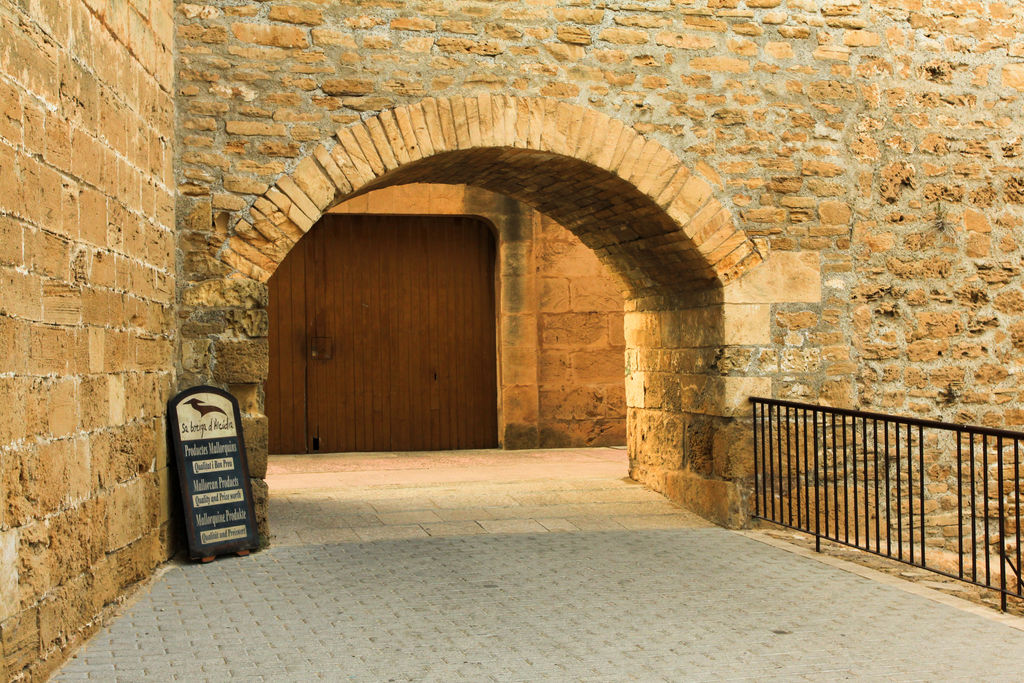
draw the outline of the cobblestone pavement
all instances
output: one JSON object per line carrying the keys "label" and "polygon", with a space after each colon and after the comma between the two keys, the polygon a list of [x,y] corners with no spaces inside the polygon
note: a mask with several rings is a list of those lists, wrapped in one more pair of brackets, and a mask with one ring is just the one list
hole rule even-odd
{"label": "cobblestone pavement", "polygon": [[525,454],[488,463],[486,454],[450,456],[432,469],[413,457],[318,465],[307,473],[301,460],[276,462],[272,471],[272,522],[280,535],[274,548],[245,558],[227,557],[206,565],[172,564],[125,613],[95,637],[58,675],[58,680],[312,680],[404,681],[911,680],[1019,680],[1024,631],[709,525],[623,478],[623,452],[603,450]]}

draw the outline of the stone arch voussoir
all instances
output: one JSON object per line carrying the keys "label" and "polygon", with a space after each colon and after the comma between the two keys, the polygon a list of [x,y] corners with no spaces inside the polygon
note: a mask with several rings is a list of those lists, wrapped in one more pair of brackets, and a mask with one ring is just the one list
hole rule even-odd
{"label": "stone arch voussoir", "polygon": [[[360,122],[340,127],[333,140],[322,143],[250,206],[248,215],[242,217],[213,249],[221,260],[242,275],[265,282],[294,245],[329,208],[345,198],[385,186],[447,175],[470,158],[496,163],[514,162],[519,154],[533,153],[532,163],[569,160],[593,173],[585,179],[592,196],[579,198],[579,210],[562,209],[557,219],[568,224],[586,219],[615,221],[612,210],[594,211],[592,201],[605,188],[609,193],[628,185],[630,197],[620,200],[623,213],[649,202],[647,221],[654,206],[659,208],[658,226],[649,230],[611,229],[605,234],[581,235],[634,291],[651,293],[661,286],[641,262],[652,259],[668,269],[675,265],[709,282],[730,283],[762,261],[761,256],[713,194],[712,185],[689,169],[673,152],[620,121],[595,110],[547,98],[481,95],[473,97],[427,98],[415,104],[390,109]],[[517,187],[506,191],[520,199],[544,190],[517,178]],[[499,191],[505,189],[500,179],[484,176],[480,184]]]}

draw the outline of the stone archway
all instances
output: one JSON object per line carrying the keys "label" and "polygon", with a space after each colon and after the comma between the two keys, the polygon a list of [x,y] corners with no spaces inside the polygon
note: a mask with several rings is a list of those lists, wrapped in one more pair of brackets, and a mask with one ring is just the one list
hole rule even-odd
{"label": "stone archway", "polygon": [[760,262],[761,257],[713,195],[711,184],[697,175],[661,144],[598,112],[550,99],[484,96],[426,99],[418,104],[394,109],[338,130],[334,145],[321,144],[251,206],[249,219],[239,220],[217,249],[218,257],[246,276],[265,282],[289,249],[329,207],[344,198],[391,185],[426,181],[475,185],[517,198],[548,214],[573,231],[618,273],[635,298],[682,293],[714,281],[725,284]]}
{"label": "stone archway", "polygon": [[[466,184],[509,195],[547,214],[581,238],[622,282],[626,295],[626,398],[631,476],[720,523],[739,526],[747,520],[747,483],[752,473],[746,433],[747,396],[771,394],[773,368],[761,365],[755,347],[770,344],[770,303],[820,300],[820,280],[816,260],[780,253],[762,266],[763,257],[715,197],[712,186],[659,143],[598,112],[555,100],[484,95],[471,98],[428,98],[415,105],[394,109],[341,129],[237,216],[233,224],[218,220],[207,240],[210,254],[232,271],[221,282],[266,282],[289,250],[331,205],[383,187],[419,182]],[[236,386],[259,416],[265,368],[239,359],[254,352],[228,339],[213,344],[208,366],[214,380]],[[260,307],[259,295],[237,308]]]}

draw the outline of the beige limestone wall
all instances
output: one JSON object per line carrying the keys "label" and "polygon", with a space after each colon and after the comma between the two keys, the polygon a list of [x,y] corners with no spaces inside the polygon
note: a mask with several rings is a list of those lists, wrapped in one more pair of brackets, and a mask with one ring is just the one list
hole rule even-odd
{"label": "beige limestone wall", "polygon": [[64,652],[93,630],[102,610],[172,552],[164,407],[173,383],[174,214],[172,62],[173,24],[171,0],[104,2],[93,0],[0,1],[0,571],[0,679],[42,679],[62,660]]}
{"label": "beige limestone wall", "polygon": [[[1012,381],[993,370],[1018,347],[1013,292],[1020,288],[1015,231],[1020,222],[1019,101],[1022,88],[1021,8],[1013,3],[891,0],[823,3],[806,0],[688,0],[660,5],[473,3],[428,2],[311,4],[210,2],[179,7],[182,88],[183,191],[232,197],[260,192],[337,128],[388,108],[435,95],[494,93],[544,96],[588,105],[634,126],[703,172],[743,228],[771,249],[816,251],[823,257],[825,299],[821,306],[780,307],[769,368],[780,375],[779,395],[1020,424]],[[954,355],[964,372],[949,365]]]}
{"label": "beige limestone wall", "polygon": [[[646,483],[688,479],[677,498],[736,501],[743,519],[744,468],[711,467],[746,418],[727,407],[740,391],[1006,426],[1024,426],[1017,374],[1024,345],[1020,232],[1024,219],[1020,157],[1024,11],[1017,3],[896,0],[686,0],[658,5],[585,3],[366,3],[212,2],[179,6],[181,192],[208,207],[203,239],[185,231],[182,252],[195,261],[216,257],[210,272],[263,280],[325,205],[354,192],[406,181],[469,182],[528,201],[570,229],[623,281],[627,294],[626,344],[635,357],[633,386],[671,398],[652,407],[627,389],[633,470]],[[756,306],[757,342],[728,342],[733,305]],[[814,278],[814,297],[791,296],[781,275],[794,264]],[[662,176],[676,161],[690,171],[686,187]],[[658,335],[629,335],[660,315]]]}
{"label": "beige limestone wall", "polygon": [[593,253],[570,232],[550,218],[513,199],[467,185],[410,184],[374,191],[346,201],[330,210],[334,213],[439,214],[480,216],[494,228],[499,256],[496,269],[499,408],[499,443],[506,448],[558,447],[593,445],[620,445],[625,443],[623,300],[620,288]]}

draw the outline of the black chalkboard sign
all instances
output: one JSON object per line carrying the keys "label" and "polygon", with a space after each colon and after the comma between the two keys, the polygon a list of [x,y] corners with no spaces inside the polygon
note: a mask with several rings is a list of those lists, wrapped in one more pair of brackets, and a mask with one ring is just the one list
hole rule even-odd
{"label": "black chalkboard sign", "polygon": [[245,447],[241,431],[241,421],[238,403],[232,395],[215,387],[199,386],[185,390],[170,400],[168,407],[169,430],[177,462],[191,558],[209,560],[215,555],[246,551],[256,548],[258,543]]}

